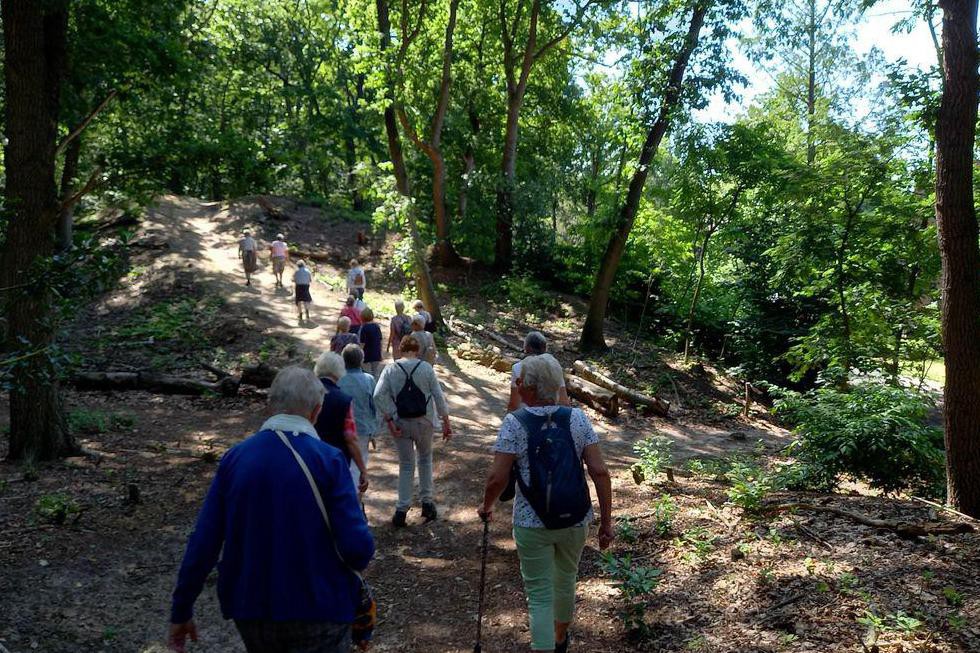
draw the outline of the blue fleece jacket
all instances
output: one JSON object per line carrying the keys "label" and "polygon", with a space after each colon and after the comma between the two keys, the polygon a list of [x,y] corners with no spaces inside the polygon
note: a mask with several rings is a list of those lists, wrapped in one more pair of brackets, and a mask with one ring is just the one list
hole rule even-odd
{"label": "blue fleece jacket", "polygon": [[186,549],[173,595],[171,623],[183,623],[192,618],[193,605],[214,565],[218,564],[218,594],[224,618],[278,621],[298,620],[352,623],[359,594],[359,581],[338,557],[337,551],[351,568],[364,570],[375,553],[374,541],[361,509],[346,461],[340,451],[307,434],[286,433],[291,443],[305,461],[317,483],[333,527],[329,534],[307,479],[292,454],[273,431],[262,430],[230,449],[222,458]]}

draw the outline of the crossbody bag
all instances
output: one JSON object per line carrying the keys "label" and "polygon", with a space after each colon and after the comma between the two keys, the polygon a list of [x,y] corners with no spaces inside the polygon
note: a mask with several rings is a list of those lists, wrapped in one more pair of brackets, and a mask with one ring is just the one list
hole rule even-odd
{"label": "crossbody bag", "polygon": [[338,558],[358,579],[360,587],[358,603],[355,610],[355,617],[352,626],[352,638],[355,643],[360,642],[370,641],[377,622],[377,604],[369,585],[360,572],[348,565],[337,548],[328,514],[316,483],[306,463],[289,441],[288,437],[279,429],[274,432],[291,452],[302,470],[314,495],[315,500],[323,518]]}

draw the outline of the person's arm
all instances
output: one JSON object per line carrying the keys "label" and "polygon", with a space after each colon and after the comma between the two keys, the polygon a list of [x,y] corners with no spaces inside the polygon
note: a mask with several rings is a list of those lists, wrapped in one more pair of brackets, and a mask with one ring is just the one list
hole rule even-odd
{"label": "person's arm", "polygon": [[507,412],[512,412],[518,409],[521,404],[521,398],[517,386],[513,382],[510,386],[510,392],[507,407]]}
{"label": "person's arm", "polygon": [[359,499],[345,460],[342,455],[335,453],[326,460],[328,477],[324,482],[318,483],[319,487],[329,489],[323,498],[330,520],[332,535],[338,553],[346,564],[359,571],[364,570],[374,555],[375,543],[361,508]]}
{"label": "person's arm", "polygon": [[374,399],[375,405],[390,433],[394,437],[400,437],[401,431],[395,420],[397,416],[397,411],[392,398],[393,389],[391,378],[391,370],[398,364],[396,363],[386,367],[382,372],[378,383],[374,391]]}
{"label": "person's arm", "polygon": [[219,466],[189,539],[172,597],[171,618],[171,644],[178,650],[182,650],[187,635],[196,641],[196,630],[193,623],[193,606],[203,587],[209,574],[217,563],[224,540],[225,507],[224,502],[224,470],[228,459],[227,454]]}
{"label": "person's arm", "polygon": [[429,378],[430,393],[438,414],[442,422],[442,432],[444,440],[449,440],[452,436],[452,431],[449,416],[448,404],[442,391],[441,386],[433,368],[429,366],[431,374]]}
{"label": "person's arm", "polygon": [[615,537],[612,522],[612,500],[611,477],[603,459],[598,442],[585,447],[583,451],[583,457],[588,473],[594,484],[599,502],[600,514],[599,545],[602,550],[606,549]]}
{"label": "person's arm", "polygon": [[484,521],[492,521],[492,516],[494,504],[507,485],[510,475],[510,471],[516,459],[516,454],[496,452],[486,482],[484,493],[483,503],[478,513]]}
{"label": "person's arm", "polygon": [[360,478],[358,487],[358,491],[362,493],[366,491],[369,484],[367,474],[367,469],[362,457],[358,441],[358,437],[355,418],[354,419],[353,402],[348,408],[344,426],[344,437],[346,445],[352,459],[360,473]]}

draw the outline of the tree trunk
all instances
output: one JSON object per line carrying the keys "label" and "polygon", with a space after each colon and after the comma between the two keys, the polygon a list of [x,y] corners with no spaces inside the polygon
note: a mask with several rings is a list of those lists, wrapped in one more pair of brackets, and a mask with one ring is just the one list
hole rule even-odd
{"label": "tree trunk", "polygon": [[705,260],[710,239],[713,234],[713,229],[706,229],[698,259],[698,277],[693,296],[690,305],[687,320],[684,343],[684,361],[686,364],[689,360],[691,337],[694,317],[702,289],[705,276]]}
{"label": "tree trunk", "polygon": [[[384,120],[389,156],[393,166],[393,173],[395,177],[397,190],[404,196],[409,196],[409,182],[400,140],[394,103],[394,93],[392,80],[389,79],[386,85],[386,99],[387,103],[384,110]],[[387,0],[376,0],[376,8],[380,38],[379,43],[380,52],[384,53],[391,44],[391,25]]]}
{"label": "tree trunk", "polygon": [[808,49],[807,106],[806,134],[807,152],[807,164],[811,165],[815,162],[816,149],[814,129],[815,128],[816,78],[816,0],[809,0],[808,6],[809,12],[807,29]]}
{"label": "tree trunk", "polygon": [[604,321],[610,293],[628,238],[636,217],[650,165],[669,126],[670,115],[679,101],[685,72],[691,56],[697,46],[708,5],[704,2],[695,7],[684,43],[677,55],[669,80],[658,117],[649,130],[639,156],[638,164],[630,183],[626,199],[620,210],[619,226],[612,235],[602,258],[593,288],[587,316],[580,340],[580,348],[584,351],[604,350],[606,346],[604,338]]}
{"label": "tree trunk", "polygon": [[980,250],[973,190],[974,145],[977,116],[977,0],[940,0],[940,7],[944,11],[942,37],[945,81],[936,129],[936,210],[942,266],[942,320],[946,370],[944,419],[948,478],[948,500],[954,507],[971,516],[980,518],[980,367],[980,267]]}
{"label": "tree trunk", "polygon": [[9,220],[0,269],[4,286],[26,286],[20,290],[6,293],[7,347],[8,357],[21,359],[10,371],[16,383],[10,394],[10,459],[44,460],[75,453],[78,449],[67,428],[53,355],[55,328],[51,305],[52,295],[45,275],[37,273],[40,260],[53,254],[59,209],[58,190],[55,181],[55,156],[61,80],[64,68],[68,14],[68,2],[36,2],[32,0],[4,0],[1,6],[4,38],[5,125],[6,130],[5,165],[6,173],[5,202]]}
{"label": "tree trunk", "polygon": [[62,207],[59,212],[57,231],[57,251],[65,251],[73,245],[73,224],[75,203],[69,201],[75,191],[76,179],[80,157],[82,136],[78,135],[67,145],[60,183],[60,201]]}
{"label": "tree trunk", "polygon": [[512,258],[513,242],[514,193],[516,182],[517,144],[520,112],[522,107],[526,86],[522,86],[508,94],[507,116],[501,170],[502,177],[497,191],[496,222],[496,233],[494,267],[503,271],[509,270]]}

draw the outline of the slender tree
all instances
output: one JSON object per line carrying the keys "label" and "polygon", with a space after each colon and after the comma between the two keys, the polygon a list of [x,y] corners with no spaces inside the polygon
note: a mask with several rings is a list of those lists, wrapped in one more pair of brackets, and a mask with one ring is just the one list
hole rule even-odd
{"label": "slender tree", "polygon": [[588,312],[580,340],[580,346],[584,351],[605,350],[604,323],[610,292],[631,230],[634,224],[651,164],[670,123],[672,113],[680,101],[684,76],[690,59],[698,44],[705,17],[709,7],[708,2],[699,2],[693,9],[687,33],[677,54],[662,98],[657,118],[649,127],[624,201],[619,211],[618,223],[608,242],[599,267],[592,290]]}
{"label": "slender tree", "polygon": [[948,478],[948,499],[958,510],[980,518],[980,337],[980,251],[973,187],[974,149],[978,100],[977,0],[941,0],[939,4],[943,12],[942,43],[944,85],[936,129],[936,209],[942,264],[942,325],[946,367],[945,404],[944,412]]}
{"label": "slender tree", "polygon": [[5,115],[5,204],[6,232],[0,265],[5,297],[7,369],[15,381],[10,396],[10,443],[8,455],[11,459],[51,459],[78,451],[66,425],[52,349],[55,336],[51,291],[43,270],[46,259],[53,254],[60,206],[55,174],[60,89],[64,70],[69,5],[68,1],[4,0],[2,7],[4,46]]}

